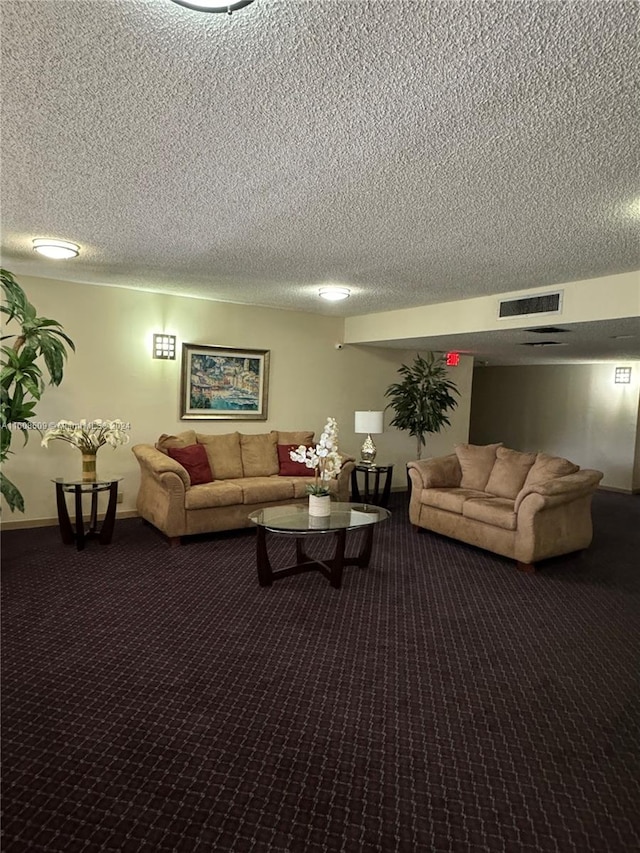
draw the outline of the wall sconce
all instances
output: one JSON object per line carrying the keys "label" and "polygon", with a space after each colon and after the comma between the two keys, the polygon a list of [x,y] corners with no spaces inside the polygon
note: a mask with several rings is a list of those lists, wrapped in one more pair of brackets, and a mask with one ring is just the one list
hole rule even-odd
{"label": "wall sconce", "polygon": [[176,336],[163,334],[153,334],[153,359],[176,360]]}
{"label": "wall sconce", "polygon": [[631,384],[631,367],[615,367],[615,376],[614,380],[615,384]]}
{"label": "wall sconce", "polygon": [[367,437],[364,442],[361,449],[361,463],[373,466],[377,451],[371,437],[372,434],[380,434],[384,431],[383,420],[384,413],[381,411],[355,411],[355,432],[361,434],[366,433]]}

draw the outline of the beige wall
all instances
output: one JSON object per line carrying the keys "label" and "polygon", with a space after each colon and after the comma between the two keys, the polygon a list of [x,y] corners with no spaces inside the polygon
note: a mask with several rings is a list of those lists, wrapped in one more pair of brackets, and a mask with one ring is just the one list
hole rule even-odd
{"label": "beige wall", "polygon": [[[531,318],[498,318],[499,302],[507,298],[530,297],[537,294],[561,291],[563,296],[561,317],[564,324],[620,317],[636,317],[640,308],[640,275],[638,271],[559,284],[550,287],[506,293],[378,313],[347,318],[345,324],[345,341],[355,343],[410,339],[436,335],[519,328],[530,325]],[[553,322],[553,317],[547,315],[548,321]]]}
{"label": "beige wall", "polygon": [[499,367],[478,368],[474,371],[470,434],[471,442],[480,444],[502,440],[505,445],[520,450],[541,450],[566,457],[582,467],[594,468],[605,472],[601,486],[631,491],[634,486],[640,381],[640,362],[626,362],[632,366],[632,383],[628,385],[614,385],[614,364]]}
{"label": "beige wall", "polygon": [[[334,347],[343,337],[343,319],[141,292],[112,287],[100,287],[25,277],[17,278],[39,314],[57,319],[76,344],[76,354],[71,354],[60,387],[48,387],[36,411],[39,422],[117,417],[131,423],[131,444],[154,442],[160,433],[179,431],[195,423],[201,431],[222,433],[236,430],[257,433],[275,429],[312,428],[319,433],[328,415],[338,419],[341,449],[356,456],[364,438],[353,433],[354,410],[385,408],[384,389],[396,380],[399,363],[412,359],[416,353],[361,346]],[[178,348],[183,342],[271,350],[268,421],[180,421],[179,412],[180,360],[166,362],[151,359],[151,335],[162,331],[178,335]],[[2,509],[3,522],[8,526],[17,520],[43,524],[56,516],[52,477],[75,477],[80,471],[80,452],[59,440],[42,449],[39,435],[34,432],[25,448],[19,435],[14,437],[12,447],[16,454],[5,464],[5,473],[22,491],[26,504],[25,516]],[[452,427],[428,442],[428,455],[449,451],[455,442],[468,440],[472,361],[469,357],[450,372],[461,390],[461,403],[452,416]],[[98,453],[98,473],[123,477],[121,512],[133,511],[139,479],[136,460],[128,447],[106,447]],[[405,462],[415,457],[415,441],[397,430],[389,429],[376,438],[378,461],[395,464],[394,486],[406,486]],[[387,427],[392,414],[384,416]]]}

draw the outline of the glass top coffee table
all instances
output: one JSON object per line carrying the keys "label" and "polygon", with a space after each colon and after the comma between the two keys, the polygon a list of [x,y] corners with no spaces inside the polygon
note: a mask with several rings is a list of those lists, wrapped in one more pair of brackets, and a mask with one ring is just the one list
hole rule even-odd
{"label": "glass top coffee table", "polygon": [[[292,505],[264,508],[251,513],[248,517],[257,527],[257,567],[258,579],[261,586],[271,586],[274,580],[311,571],[319,571],[328,579],[332,587],[340,589],[344,566],[355,565],[363,569],[368,566],[372,551],[374,528],[376,524],[389,518],[391,514],[387,509],[372,505],[332,502],[330,515],[323,517],[310,516],[306,505]],[[285,568],[272,569],[267,550],[267,532],[295,537],[296,551],[296,564]],[[304,540],[310,537],[329,533],[334,534],[336,542],[333,557],[325,560],[315,559],[306,554]],[[352,556],[345,555],[347,531],[364,530],[364,535],[359,554]]]}

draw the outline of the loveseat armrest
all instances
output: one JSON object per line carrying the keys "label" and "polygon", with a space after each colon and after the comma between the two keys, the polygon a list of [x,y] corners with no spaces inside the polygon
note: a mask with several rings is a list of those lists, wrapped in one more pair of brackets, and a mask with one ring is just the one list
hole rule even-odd
{"label": "loveseat armrest", "polygon": [[523,487],[515,501],[514,511],[517,513],[523,500],[531,494],[541,495],[542,501],[538,501],[541,507],[555,506],[571,502],[594,492],[603,477],[603,472],[593,469],[582,469],[577,472],[543,482]]}
{"label": "loveseat armrest", "polygon": [[131,448],[140,465],[142,475],[151,477],[164,485],[168,479],[171,483],[173,478],[165,478],[164,474],[175,474],[180,480],[185,490],[190,488],[191,484],[189,475],[183,466],[166,454],[161,452],[151,445],[139,444]]}
{"label": "loveseat armrest", "polygon": [[433,457],[428,459],[411,461],[407,463],[408,472],[413,485],[419,489],[456,487],[460,486],[462,474],[457,455],[453,453],[445,456]]}

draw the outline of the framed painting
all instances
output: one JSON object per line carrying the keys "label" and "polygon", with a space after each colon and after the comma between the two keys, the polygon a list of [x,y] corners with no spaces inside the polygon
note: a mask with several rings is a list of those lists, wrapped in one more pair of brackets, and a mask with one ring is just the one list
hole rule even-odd
{"label": "framed painting", "polygon": [[240,349],[182,343],[181,403],[180,419],[185,420],[267,420],[269,361],[269,350]]}

